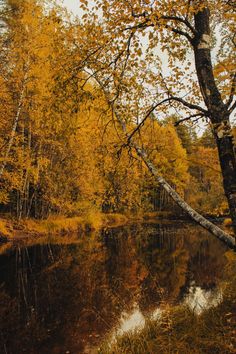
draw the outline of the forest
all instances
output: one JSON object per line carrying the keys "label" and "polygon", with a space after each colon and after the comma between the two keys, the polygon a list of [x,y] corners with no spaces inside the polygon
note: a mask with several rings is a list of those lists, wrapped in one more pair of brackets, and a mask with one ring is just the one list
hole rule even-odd
{"label": "forest", "polygon": [[[9,1],[2,10],[1,63],[1,189],[0,202],[2,213],[9,213],[19,219],[26,217],[45,218],[52,213],[74,215],[93,207],[99,211],[112,212],[147,210],[153,211],[158,206],[164,208],[158,200],[158,183],[151,179],[142,162],[137,157],[135,151],[130,151],[125,145],[127,139],[107,103],[101,88],[91,79],[89,83],[85,59],[86,51],[84,38],[86,34],[80,23],[70,23],[64,8],[56,7],[46,10],[40,1]],[[153,111],[141,132],[136,138],[163,175],[192,206],[203,214],[227,215],[228,208],[222,185],[222,178],[216,145],[209,122],[202,123],[200,135],[195,121],[174,125],[179,119],[179,115],[164,111],[160,120]],[[132,115],[128,122],[127,130],[132,131],[140,120],[145,92],[140,92],[136,102],[129,102]]]}
{"label": "forest", "polygon": [[[129,295],[123,289],[119,295],[127,314],[134,288],[142,314],[154,312],[154,303],[168,307],[163,318],[163,323],[149,318],[141,336],[146,337],[140,342],[138,331],[119,337],[115,345],[102,344],[97,340],[109,332],[96,329],[83,335],[87,345],[97,345],[99,353],[233,353],[236,348],[233,331],[236,319],[236,306],[232,296],[236,286],[235,272],[236,264],[235,252],[226,247],[235,248],[236,202],[236,145],[235,92],[236,88],[235,27],[236,8],[234,2],[229,0],[169,0],[165,1],[145,0],[79,0],[77,16],[70,12],[66,5],[71,1],[33,0],[0,0],[0,291],[1,317],[8,316],[11,300],[16,318],[0,324],[0,352],[18,354],[25,353],[95,353],[80,343],[76,346],[72,339],[77,321],[68,317],[75,327],[67,329],[70,340],[60,344],[56,330],[50,329],[51,336],[43,330],[44,312],[41,305],[38,315],[31,291],[33,266],[50,275],[43,282],[37,273],[34,284],[48,283],[55,282],[50,277],[67,271],[73,284],[76,271],[95,298],[87,305],[90,312],[102,288],[109,289],[117,309],[122,306],[113,297],[120,285],[108,285],[105,278],[93,288],[75,266],[76,262],[84,262],[82,255],[87,252],[89,261],[83,265],[89,274],[96,271],[96,251],[99,263],[113,258],[117,251],[120,258],[128,259],[126,248],[131,250],[132,260],[130,268],[118,258],[111,268],[117,281],[127,284]],[[190,296],[197,272],[193,268],[197,261],[205,266],[204,253],[209,259],[209,270],[217,263],[214,279],[196,280],[195,288],[207,292],[222,288],[225,294],[215,312],[205,312],[199,321],[197,314],[187,314],[180,306]],[[8,282],[4,266],[14,259],[17,263],[17,278],[18,296],[10,298],[4,284]],[[184,321],[190,321],[200,337],[207,339],[203,344],[199,339],[192,348]],[[208,326],[219,339],[215,344],[207,342],[208,334],[201,332]],[[17,327],[17,341],[12,342],[10,333],[19,321],[23,327]],[[146,305],[139,299],[146,286],[151,292],[145,297]],[[146,233],[159,239],[158,244],[145,238]],[[48,297],[57,303],[58,294],[51,291]],[[88,317],[82,325],[86,328],[95,320]],[[173,334],[173,343],[166,349],[169,333]],[[164,273],[167,279],[174,279],[171,284],[156,275]],[[221,316],[231,317],[229,321],[217,322]],[[154,285],[158,286],[158,299],[153,295]],[[124,241],[120,235],[117,227],[123,227]],[[170,310],[170,297],[174,293],[172,305],[178,306]],[[105,263],[98,264],[104,277]],[[35,339],[35,345],[25,340],[31,336]],[[38,255],[39,244],[46,258]],[[222,273],[218,265],[218,257],[222,259]],[[168,287],[167,294],[162,296],[159,292]],[[161,332],[158,345],[156,338],[157,332]],[[74,308],[79,305],[73,295]],[[31,329],[25,331],[24,320]],[[119,275],[118,269],[128,268]],[[105,302],[110,295],[104,292]],[[8,265],[10,275],[13,265]],[[176,261],[176,268],[169,265]],[[137,228],[137,237],[132,227]]]}

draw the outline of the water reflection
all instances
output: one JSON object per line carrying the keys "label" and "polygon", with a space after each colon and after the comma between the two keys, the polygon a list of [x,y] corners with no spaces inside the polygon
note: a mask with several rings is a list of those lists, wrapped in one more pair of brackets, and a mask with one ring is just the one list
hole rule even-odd
{"label": "water reflection", "polygon": [[199,294],[204,294],[207,303],[219,292],[217,285],[224,275],[223,271],[227,260],[222,255],[226,249],[221,243],[197,227],[177,224],[173,226],[169,225],[134,225],[83,236],[80,242],[65,245],[53,244],[46,244],[30,246],[17,246],[0,256],[0,352],[12,354],[33,353],[78,353],[89,352],[88,348],[99,343],[106,333],[120,333],[144,324],[146,318],[153,316],[159,317],[163,303],[175,304],[184,301],[191,304],[197,296],[199,302]]}
{"label": "water reflection", "polygon": [[116,335],[120,335],[126,332],[140,328],[144,327],[145,323],[145,318],[141,311],[140,311],[139,307],[137,303],[135,303],[134,302],[132,311],[128,312],[124,311],[125,312],[122,312],[118,327],[118,329],[113,333]]}
{"label": "water reflection", "polygon": [[204,311],[204,309],[217,306],[223,299],[223,295],[221,289],[217,289],[217,288],[210,290],[206,290],[201,288],[197,286],[197,288],[194,283],[189,289],[188,292],[185,297],[184,303],[186,303],[191,309],[195,311],[199,314]]}
{"label": "water reflection", "polygon": [[120,319],[117,325],[113,330],[110,335],[110,339],[109,342],[111,343],[116,340],[116,337],[119,336],[123,335],[125,333],[132,331],[138,331],[144,328],[144,327],[146,323],[147,319],[157,320],[160,318],[163,311],[160,307],[157,308],[153,311],[147,315],[147,314],[144,316],[139,307],[138,303],[136,301],[133,305],[131,310],[127,312],[128,311],[123,311],[121,314]]}

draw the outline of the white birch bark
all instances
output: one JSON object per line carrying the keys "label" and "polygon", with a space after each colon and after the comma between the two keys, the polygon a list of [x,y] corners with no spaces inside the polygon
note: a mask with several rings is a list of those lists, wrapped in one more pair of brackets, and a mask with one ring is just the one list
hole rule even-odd
{"label": "white birch bark", "polygon": [[14,140],[19,119],[23,104],[25,91],[27,75],[27,73],[25,73],[23,81],[22,89],[21,90],[16,113],[14,120],[13,125],[11,132],[10,138],[8,144],[7,149],[4,155],[4,159],[0,168],[0,178],[1,178],[7,163],[7,160],[9,156]]}
{"label": "white birch bark", "polygon": [[[176,192],[164,178],[160,175],[158,170],[148,158],[146,152],[137,145],[132,139],[127,131],[125,122],[121,118],[118,113],[113,104],[112,107],[120,125],[121,125],[122,129],[126,136],[128,141],[130,142],[130,146],[137,152],[138,156],[140,156],[144,162],[148,169],[158,182],[168,194],[193,220],[211,233],[230,247],[236,249],[236,239],[232,236],[211,222],[201,215],[185,202],[183,198]],[[108,98],[107,94],[105,93],[106,97]]]}

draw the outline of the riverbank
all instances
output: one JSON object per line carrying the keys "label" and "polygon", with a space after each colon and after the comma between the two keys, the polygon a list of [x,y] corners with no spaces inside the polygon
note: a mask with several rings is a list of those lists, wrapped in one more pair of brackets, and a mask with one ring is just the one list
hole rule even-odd
{"label": "riverbank", "polygon": [[96,230],[102,227],[111,226],[118,226],[127,222],[126,216],[119,214],[104,214],[95,213],[82,216],[69,217],[61,216],[51,216],[45,220],[27,219],[17,220],[5,217],[0,218],[0,237],[2,241],[9,241],[14,239],[34,237],[39,237],[44,236],[49,234],[58,235],[63,235],[72,232]]}
{"label": "riverbank", "polygon": [[[47,235],[62,236],[70,233],[81,232],[88,232],[94,230],[98,230],[102,228],[116,227],[125,225],[129,223],[138,222],[146,222],[150,223],[175,221],[176,220],[186,222],[186,217],[173,214],[173,213],[165,211],[159,212],[150,212],[134,214],[108,213],[91,212],[80,216],[68,217],[60,215],[53,215],[46,219],[40,220],[31,218],[19,220],[17,220],[7,215],[0,215],[0,242],[2,243],[19,239],[43,237]],[[231,226],[231,219],[227,218],[219,218],[219,221],[216,217],[213,222],[222,224],[223,228]],[[187,218],[187,220],[191,222],[191,219]]]}
{"label": "riverbank", "polygon": [[38,220],[30,218],[28,219],[17,220],[6,215],[2,215],[0,218],[0,242],[5,242],[18,239],[27,238],[35,238],[48,235],[63,235],[74,232],[87,232],[92,230],[96,230],[107,227],[118,227],[134,221],[138,221],[142,222],[146,221],[150,222],[169,218],[171,219],[174,217],[168,212],[161,212],[137,214],[103,213],[94,212],[79,216],[72,217],[60,216],[55,215],[43,220]]}

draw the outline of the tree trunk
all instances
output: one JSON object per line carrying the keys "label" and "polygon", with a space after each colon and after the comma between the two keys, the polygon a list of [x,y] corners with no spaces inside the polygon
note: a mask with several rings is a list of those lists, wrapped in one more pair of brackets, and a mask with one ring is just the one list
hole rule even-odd
{"label": "tree trunk", "polygon": [[[112,107],[118,120],[118,121],[122,128],[130,144],[135,150],[139,156],[140,156],[151,173],[156,179],[158,182],[172,199],[179,205],[181,209],[185,212],[197,223],[217,237],[219,239],[225,243],[230,247],[234,249],[236,248],[236,239],[212,223],[197,212],[193,208],[187,204],[184,200],[169,184],[162,176],[160,176],[158,171],[154,165],[148,159],[145,151],[138,146],[137,144],[132,141],[132,137],[128,134],[125,123],[119,115],[118,111],[115,110],[114,103]],[[108,96],[105,91],[108,102],[110,102]]]}
{"label": "tree trunk", "polygon": [[227,198],[231,217],[234,225],[236,225],[236,158],[233,143],[232,129],[231,128],[229,118],[229,109],[223,101],[220,93],[216,85],[212,65],[210,43],[210,26],[209,22],[210,14],[208,7],[203,9],[195,15],[195,24],[196,34],[193,40],[193,44],[195,59],[195,63],[200,89],[205,103],[208,109],[208,115],[212,125],[218,151],[222,174],[225,194]]}
{"label": "tree trunk", "polygon": [[[222,132],[216,127],[214,133],[217,145],[222,174],[223,178],[223,183],[225,194],[227,198],[231,217],[234,226],[236,226],[236,160],[235,155],[232,138],[232,135],[228,135],[226,134],[222,136]],[[227,130],[229,126],[229,122],[223,120],[223,124],[224,125],[220,124],[220,129],[223,129],[222,126],[225,125]],[[231,129],[229,133],[231,134]]]}
{"label": "tree trunk", "polygon": [[2,177],[4,170],[7,164],[7,160],[11,151],[11,150],[14,140],[19,119],[23,104],[24,96],[25,92],[25,88],[27,76],[27,71],[24,76],[22,87],[20,94],[20,95],[17,108],[16,115],[15,115],[12,129],[8,144],[6,152],[4,156],[4,159],[1,166],[0,167],[0,178]]}
{"label": "tree trunk", "polygon": [[134,148],[137,153],[142,159],[149,170],[158,182],[171,197],[180,207],[184,211],[197,223],[214,235],[230,247],[234,249],[236,248],[236,239],[206,219],[197,212],[186,203],[180,196],[167,182],[162,176],[160,176],[158,171],[152,163],[148,159],[146,154],[144,150],[140,148],[137,144],[132,141],[132,136],[127,132],[126,125],[125,121],[121,118],[118,111],[115,106],[114,100],[111,100],[109,94],[104,86],[98,78],[94,74],[94,77],[100,86],[103,91],[108,104],[113,111],[131,147]]}
{"label": "tree trunk", "polygon": [[149,170],[158,182],[171,197],[181,208],[183,210],[196,222],[209,231],[222,241],[232,248],[236,248],[236,239],[206,219],[187,204],[173,188],[167,183],[165,179],[158,174],[158,171],[152,163],[148,159],[145,152],[139,147],[133,143],[132,145],[138,154],[142,159]]}

